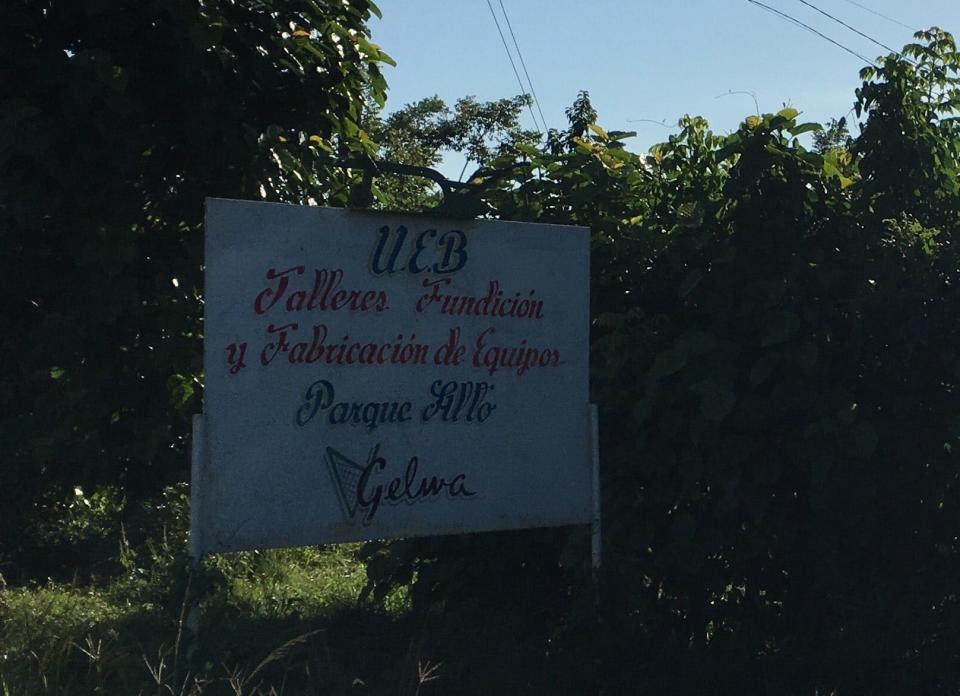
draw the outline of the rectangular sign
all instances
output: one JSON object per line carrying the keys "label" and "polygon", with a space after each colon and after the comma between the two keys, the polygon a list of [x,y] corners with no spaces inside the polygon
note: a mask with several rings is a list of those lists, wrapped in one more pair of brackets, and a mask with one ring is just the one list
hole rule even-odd
{"label": "rectangular sign", "polygon": [[585,228],[480,220],[464,221],[210,198],[206,214],[204,438],[196,453],[193,489],[195,549],[198,553],[583,523],[592,520],[592,481],[588,409],[589,233]]}

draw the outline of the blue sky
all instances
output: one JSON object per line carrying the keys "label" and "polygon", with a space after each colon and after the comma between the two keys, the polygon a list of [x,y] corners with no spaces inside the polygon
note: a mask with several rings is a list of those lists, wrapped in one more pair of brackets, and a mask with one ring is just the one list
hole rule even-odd
{"label": "blue sky", "polygon": [[[551,0],[503,0],[548,126],[565,126],[564,110],[582,89],[589,91],[604,128],[637,131],[630,148],[639,152],[667,138],[678,118],[685,113],[704,115],[717,132],[728,132],[755,109],[752,92],[762,112],[778,111],[785,102],[803,111],[803,120],[825,121],[832,116],[842,116],[851,108],[862,60],[746,0]],[[378,0],[384,18],[371,23],[373,40],[397,60],[398,66],[385,71],[390,88],[387,111],[435,93],[451,104],[460,96],[473,95],[484,101],[521,93],[486,0]],[[893,20],[918,29],[937,25],[960,36],[960,0],[807,0],[885,45],[898,49],[911,40],[911,31]],[[887,51],[829,19],[800,0],[762,0],[766,4],[792,16],[869,59]],[[458,176],[461,162],[452,159],[441,168],[449,176]],[[509,44],[510,36],[500,10],[500,0],[491,0]],[[524,126],[532,127],[531,114],[524,114]]]}

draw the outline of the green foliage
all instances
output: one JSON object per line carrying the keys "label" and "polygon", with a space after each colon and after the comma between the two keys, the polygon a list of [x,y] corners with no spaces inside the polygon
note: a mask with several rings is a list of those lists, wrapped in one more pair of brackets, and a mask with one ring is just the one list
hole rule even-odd
{"label": "green foliage", "polygon": [[[402,591],[389,597],[390,613],[357,600],[366,575],[356,556],[357,546],[241,553],[207,559],[192,575],[186,560],[186,528],[189,516],[184,487],[176,486],[134,508],[112,511],[101,532],[111,541],[118,571],[89,582],[48,582],[7,588],[0,575],[0,693],[23,694],[163,693],[198,694],[346,693],[359,678],[385,694],[401,678],[405,682],[416,679],[417,665],[402,637],[416,635],[416,627],[408,619]],[[200,601],[200,641],[192,644],[186,620],[189,601]],[[82,538],[90,535],[83,524]]]}
{"label": "green foliage", "polygon": [[40,521],[40,532],[46,544],[67,546],[81,544],[92,538],[101,538],[105,536],[118,511],[123,508],[124,502],[118,491],[112,487],[95,491],[88,496],[81,487],[75,487],[71,498],[53,506],[52,517]]}
{"label": "green foliage", "polygon": [[442,124],[435,134],[443,146],[463,154],[468,164],[472,162],[481,167],[488,165],[494,156],[506,153],[515,153],[518,145],[535,143],[538,139],[537,132],[524,130],[518,125],[521,111],[531,104],[530,96],[522,95],[489,102],[477,102],[474,97],[466,97],[457,100],[452,117]]}
{"label": "green foliage", "polygon": [[75,693],[95,693],[96,670],[76,670],[75,658],[82,655],[82,650],[94,651],[108,636],[92,637],[99,625],[122,620],[129,611],[108,602],[100,593],[48,584],[40,587],[0,590],[0,625],[4,626],[0,643],[0,684],[12,694],[45,693],[68,693],[72,687]]}
{"label": "green foliage", "polygon": [[[364,125],[372,140],[378,144],[378,159],[404,164],[432,168],[440,163],[445,152],[459,153],[465,159],[463,172],[471,165],[484,167],[496,157],[526,148],[533,148],[539,137],[536,132],[524,130],[519,122],[522,110],[529,105],[529,97],[525,95],[486,102],[478,102],[473,96],[458,99],[452,110],[437,95],[404,106],[385,117],[375,113],[368,115]],[[379,206],[386,209],[416,211],[436,206],[440,192],[431,182],[415,177],[400,177],[384,176],[376,182]]]}
{"label": "green foliage", "polygon": [[[434,96],[406,105],[384,118],[377,114],[367,116],[365,128],[379,147],[378,159],[416,166],[434,168],[441,160],[440,143],[435,134],[449,114],[446,104],[438,97]],[[411,177],[381,177],[375,182],[383,208],[418,210],[434,204],[438,194],[430,182]]]}
{"label": "green foliage", "polygon": [[569,123],[568,129],[562,132],[551,129],[547,136],[548,148],[553,154],[558,154],[564,150],[574,147],[575,139],[580,138],[587,134],[589,127],[596,124],[598,114],[591,102],[588,91],[580,91],[573,104],[564,111]]}
{"label": "green foliage", "polygon": [[839,119],[831,118],[826,127],[820,128],[813,134],[813,150],[819,154],[824,155],[836,150],[849,150],[852,144],[852,139],[850,136],[845,117]]}
{"label": "green foliage", "polygon": [[411,580],[414,602],[444,601],[449,610],[480,600],[480,615],[498,601],[518,607],[556,631],[557,668],[575,685],[597,663],[608,691],[688,693],[951,693],[959,682],[960,599],[948,579],[960,572],[960,495],[953,453],[960,416],[956,317],[960,308],[955,234],[960,234],[955,77],[959,59],[950,35],[931,29],[900,56],[891,56],[865,77],[856,104],[866,119],[845,160],[835,151],[809,152],[797,138],[820,127],[799,122],[796,108],[750,117],[729,137],[715,136],[702,119],[685,117],[678,133],[643,157],[625,150],[621,135],[572,121],[569,141],[488,182],[488,201],[503,218],[588,225],[593,235],[592,399],[600,405],[604,520],[603,631],[595,631],[589,609],[588,548],[580,533],[538,532],[487,542],[482,539],[412,541],[371,550],[371,589]]}
{"label": "green foliage", "polygon": [[323,549],[314,547],[236,554],[227,557],[209,559],[208,565],[228,577],[228,592],[234,606],[250,617],[281,618],[299,614],[318,614],[337,606],[355,602],[366,580],[363,566],[354,559],[356,547],[347,545],[336,549]]}
{"label": "green foliage", "polygon": [[[951,36],[935,28],[863,75],[855,107],[864,124],[849,144],[840,127],[800,123],[797,109],[750,116],[729,136],[716,135],[702,118],[685,116],[670,139],[640,156],[625,146],[630,133],[603,130],[585,91],[568,111],[569,127],[540,149],[516,126],[523,100],[460,101],[452,113],[438,100],[425,100],[377,122],[386,87],[376,65],[391,60],[366,37],[369,2],[22,2],[9,4],[0,31],[0,289],[9,307],[0,317],[0,409],[0,454],[7,474],[0,498],[4,580],[0,584],[0,686],[8,693],[291,693],[344,692],[375,683],[393,691],[426,691],[437,664],[457,692],[954,693],[959,682],[960,602],[953,580],[960,572],[960,490],[953,452],[960,434],[957,235],[960,231],[959,56]],[[198,409],[200,395],[200,226],[203,195],[344,204],[350,177],[328,167],[333,156],[393,153],[431,164],[446,147],[482,165],[471,179],[486,186],[485,204],[501,218],[590,226],[592,237],[592,398],[601,408],[605,542],[598,622],[591,589],[586,530],[545,530],[372,544],[363,547],[364,574],[349,548],[236,554],[210,560],[197,572],[187,563],[186,490],[162,484],[184,478],[187,416]],[[203,605],[202,644],[189,656],[183,641],[187,605],[197,596]],[[429,204],[428,188],[383,189],[384,205]],[[30,584],[57,565],[78,575]],[[818,131],[813,152],[799,138]]]}
{"label": "green foliage", "polygon": [[881,218],[895,218],[905,213],[915,216],[923,223],[934,226],[946,221],[955,222],[960,211],[957,202],[960,197],[960,132],[957,121],[957,110],[960,105],[960,55],[951,35],[936,28],[916,34],[918,42],[905,47],[902,54],[888,56],[878,68],[864,68],[861,74],[863,85],[857,92],[856,112],[869,117],[852,150],[862,159],[862,169],[867,172],[862,185],[869,211]]}
{"label": "green foliage", "polygon": [[366,20],[378,9],[368,0],[194,2],[157,0],[115,2],[14,0],[5,4],[0,32],[0,289],[5,302],[0,321],[0,412],[0,455],[5,473],[0,499],[0,549],[24,561],[44,543],[24,522],[73,492],[115,486],[137,499],[185,476],[189,415],[199,410],[201,394],[201,224],[205,196],[344,204],[346,179],[327,165],[332,153],[371,152],[374,146],[359,127],[365,95],[382,104],[386,85],[377,65],[392,60],[367,39]]}

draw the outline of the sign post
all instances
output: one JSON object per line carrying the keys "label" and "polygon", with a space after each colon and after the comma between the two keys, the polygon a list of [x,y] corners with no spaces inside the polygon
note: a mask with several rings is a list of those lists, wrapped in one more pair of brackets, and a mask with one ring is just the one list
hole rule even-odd
{"label": "sign post", "polygon": [[592,577],[595,595],[595,603],[599,605],[599,571],[602,561],[601,494],[599,467],[599,421],[598,408],[594,403],[589,406],[591,452],[593,514],[591,524],[591,557]]}
{"label": "sign post", "polygon": [[468,221],[217,199],[207,201],[204,341],[205,413],[194,420],[191,537],[192,555],[260,548],[577,524],[592,524],[592,566],[599,567],[600,546],[596,408],[588,408],[589,232],[585,228],[479,220]]}

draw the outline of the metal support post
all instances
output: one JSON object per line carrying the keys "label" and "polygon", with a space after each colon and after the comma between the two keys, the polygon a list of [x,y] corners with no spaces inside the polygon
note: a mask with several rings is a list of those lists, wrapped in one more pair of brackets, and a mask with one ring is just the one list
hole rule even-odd
{"label": "metal support post", "polygon": [[591,527],[591,560],[592,576],[595,594],[595,602],[599,605],[599,570],[601,566],[602,558],[601,513],[601,493],[599,469],[599,440],[598,409],[596,404],[589,404],[590,426],[590,439],[592,466],[593,512]]}

